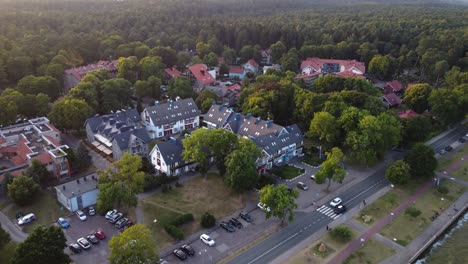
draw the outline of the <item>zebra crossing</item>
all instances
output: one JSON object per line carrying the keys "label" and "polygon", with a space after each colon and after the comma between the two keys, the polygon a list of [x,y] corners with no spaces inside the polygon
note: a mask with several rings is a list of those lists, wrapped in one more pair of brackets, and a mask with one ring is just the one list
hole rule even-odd
{"label": "zebra crossing", "polygon": [[323,205],[317,209],[317,211],[333,219],[337,219],[340,215],[341,214],[335,214],[333,208],[331,208],[325,205]]}

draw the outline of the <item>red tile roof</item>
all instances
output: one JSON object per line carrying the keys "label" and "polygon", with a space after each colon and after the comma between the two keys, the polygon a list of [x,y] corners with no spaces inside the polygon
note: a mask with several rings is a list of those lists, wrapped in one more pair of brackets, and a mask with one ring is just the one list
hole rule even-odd
{"label": "red tile roof", "polygon": [[218,65],[224,63],[225,61],[223,57],[217,57],[217,61]]}
{"label": "red tile roof", "polygon": [[60,130],[59,130],[54,126],[51,124],[47,124],[47,126],[48,126],[54,131],[58,133],[61,133]]}
{"label": "red tile roof", "polygon": [[69,74],[74,76],[77,80],[81,80],[87,73],[95,70],[104,69],[108,69],[111,71],[117,71],[117,66],[118,62],[117,60],[109,61],[103,61],[101,60],[95,64],[91,64],[84,66],[82,66],[65,70],[65,74]]}
{"label": "red tile roof", "polygon": [[401,104],[402,100],[394,93],[388,93],[390,94],[386,94],[383,96],[387,102],[388,102],[390,106],[393,106]]}
{"label": "red tile roof", "polygon": [[197,64],[190,66],[188,69],[201,84],[206,85],[212,83],[213,83],[216,81],[212,75],[208,72],[208,69],[206,65],[202,64]]}
{"label": "red tile roof", "polygon": [[399,113],[399,117],[402,118],[406,118],[414,116],[418,116],[418,114],[414,111],[412,109],[408,109],[410,110],[403,111]]}
{"label": "red tile roof", "polygon": [[41,163],[46,165],[53,162],[53,160],[49,153],[43,153],[33,158],[34,159],[36,159],[40,161]]}
{"label": "red tile roof", "polygon": [[23,165],[27,163],[26,160],[22,159],[22,157],[18,156],[16,156],[12,158],[11,161],[12,162],[14,166],[18,166]]}
{"label": "red tile roof", "polygon": [[345,72],[340,72],[336,73],[336,76],[344,78],[352,78],[365,79],[365,77],[363,75],[354,73],[349,71],[343,71]]}
{"label": "red tile roof", "polygon": [[304,74],[300,74],[295,77],[297,79],[303,79],[312,77],[317,76],[321,74],[320,72],[312,72],[314,73]]}
{"label": "red tile roof", "polygon": [[2,144],[6,142],[6,139],[2,137],[0,137],[0,144]]}
{"label": "red tile roof", "polygon": [[227,89],[230,90],[232,92],[237,91],[235,90],[239,91],[241,90],[241,86],[239,84],[235,84],[231,86]]}
{"label": "red tile roof", "polygon": [[354,67],[363,73],[365,73],[366,69],[364,63],[356,60],[344,60],[326,59],[322,59],[314,57],[312,58],[308,58],[301,63],[301,70],[309,66],[310,66],[317,70],[318,72],[322,68],[323,64],[328,63],[338,64],[344,68],[340,69],[343,71],[351,71]]}
{"label": "red tile roof", "polygon": [[166,74],[167,74],[172,78],[178,77],[182,74],[181,73],[178,69],[174,67],[169,67],[171,68],[167,68],[164,70]]}
{"label": "red tile roof", "polygon": [[394,92],[398,92],[403,90],[403,86],[402,85],[398,80],[393,80],[395,81],[387,82],[386,85],[387,86],[391,87]]}
{"label": "red tile roof", "polygon": [[259,66],[257,62],[255,60],[251,59],[246,63],[248,63],[254,67],[254,68],[258,68]]}
{"label": "red tile roof", "polygon": [[48,140],[55,146],[53,147],[57,147],[61,145],[59,142],[58,142],[53,138],[49,136],[45,136],[47,135],[43,136],[47,138],[47,140]]}
{"label": "red tile roof", "polygon": [[24,173],[28,170],[26,169],[20,169],[22,170],[18,170],[11,172],[12,177],[13,176],[16,177],[22,174],[24,175]]}
{"label": "red tile roof", "polygon": [[232,67],[229,69],[229,73],[238,74],[244,74],[245,70],[243,68],[237,67]]}
{"label": "red tile roof", "polygon": [[24,161],[28,160],[27,155],[32,153],[34,152],[26,145],[26,139],[22,138],[18,141],[17,146],[17,157],[18,157],[22,158],[20,159]]}

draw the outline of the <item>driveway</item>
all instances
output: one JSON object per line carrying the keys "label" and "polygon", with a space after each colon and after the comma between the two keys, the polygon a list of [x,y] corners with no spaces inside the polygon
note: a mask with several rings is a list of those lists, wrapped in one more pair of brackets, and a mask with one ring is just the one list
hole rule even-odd
{"label": "driveway", "polygon": [[[9,233],[12,240],[13,241],[18,243],[23,241],[26,239],[27,235],[1,211],[0,212],[0,223],[2,224],[2,228],[8,232]],[[9,206],[4,209],[4,210],[8,210],[8,208],[13,205],[9,205]]]}
{"label": "driveway", "polygon": [[108,259],[110,252],[108,244],[112,236],[118,233],[118,229],[117,229],[105,219],[105,217],[97,214],[94,216],[87,215],[87,220],[83,222],[79,220],[77,216],[73,215],[67,219],[70,223],[71,227],[64,230],[65,235],[67,239],[67,244],[76,243],[76,240],[89,234],[93,233],[98,230],[102,230],[106,234],[106,238],[95,245],[92,245],[91,249],[82,252],[78,254],[74,254],[66,247],[65,252],[70,255],[71,259],[76,263],[98,263],[100,264],[109,263]]}

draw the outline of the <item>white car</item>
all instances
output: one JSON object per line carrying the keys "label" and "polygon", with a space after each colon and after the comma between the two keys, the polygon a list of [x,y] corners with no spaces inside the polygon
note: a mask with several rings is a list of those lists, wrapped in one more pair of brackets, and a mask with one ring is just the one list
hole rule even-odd
{"label": "white car", "polygon": [[78,216],[81,221],[86,221],[87,218],[85,214],[80,210],[78,210],[77,212],[76,210],[76,215]]}
{"label": "white car", "polygon": [[87,239],[83,238],[79,238],[77,241],[78,244],[84,249],[85,249],[85,250],[90,248],[91,246],[91,245]]}
{"label": "white car", "polygon": [[342,199],[338,197],[334,199],[330,202],[330,206],[333,207],[337,207],[337,206],[342,204]]}
{"label": "white car", "polygon": [[314,181],[316,180],[316,178],[314,174],[309,177]]}
{"label": "white car", "polygon": [[34,214],[32,213],[28,214],[27,215],[22,217],[18,219],[18,225],[24,225],[29,223],[35,220],[36,219]]}
{"label": "white car", "polygon": [[119,212],[115,209],[112,209],[114,210],[109,211],[106,213],[105,218],[109,220],[111,219],[113,215],[117,214]]}
{"label": "white car", "polygon": [[261,210],[269,212],[272,210],[264,204],[260,202],[256,205],[261,209]]}
{"label": "white car", "polygon": [[211,237],[206,234],[202,234],[200,237],[200,240],[205,244],[209,246],[213,246],[215,245],[215,241],[212,239],[211,238]]}

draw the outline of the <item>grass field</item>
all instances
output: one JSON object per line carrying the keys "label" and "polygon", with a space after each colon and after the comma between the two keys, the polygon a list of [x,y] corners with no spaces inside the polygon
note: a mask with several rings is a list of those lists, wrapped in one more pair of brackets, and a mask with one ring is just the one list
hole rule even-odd
{"label": "grass field", "polygon": [[0,263],[5,264],[9,264],[11,263],[11,259],[14,255],[15,250],[16,246],[16,243],[12,242],[11,242],[6,245],[5,246],[4,248],[0,249]]}
{"label": "grass field", "polygon": [[396,253],[395,251],[382,243],[381,243],[372,239],[364,243],[366,244],[347,258],[342,264],[376,264],[388,257]]}
{"label": "grass field", "polygon": [[[153,196],[143,200],[144,216],[144,222],[152,230],[155,235],[158,249],[162,249],[174,240],[163,230],[164,225],[170,220],[179,215],[185,213],[192,213],[195,219],[192,223],[181,226],[186,236],[198,231],[201,229],[200,222],[202,214],[208,212],[214,215],[217,219],[229,215],[238,210],[242,209],[246,203],[246,197],[240,195],[234,192],[225,185],[222,177],[216,174],[209,174],[207,179],[201,176],[195,178],[185,183],[182,187],[174,188],[170,191],[166,193],[158,193]],[[156,218],[157,222],[153,222]]]}
{"label": "grass field", "polygon": [[[442,172],[449,168],[451,164],[461,160],[466,155],[468,155],[468,144],[465,143],[462,148],[458,148],[457,151],[450,156],[442,157],[444,158],[439,159],[439,164],[437,170],[440,172]],[[468,162],[466,161],[465,161],[460,164],[461,166],[454,170],[455,171],[450,172],[449,176],[451,176],[461,180],[466,181],[468,182]]]}
{"label": "grass field", "polygon": [[303,173],[303,169],[300,169],[293,166],[286,165],[280,168],[273,168],[272,172],[273,174],[278,176],[283,179],[292,179],[302,174]]}
{"label": "grass field", "polygon": [[443,179],[441,182],[441,186],[446,186],[449,190],[449,194],[443,194],[434,189],[430,190],[422,196],[412,206],[421,212],[420,216],[413,217],[403,212],[397,217],[381,231],[381,234],[390,239],[394,238],[398,239],[398,243],[404,246],[408,244],[420,234],[431,222],[431,217],[437,212],[441,211],[440,208],[445,209],[467,189],[450,180]]}
{"label": "grass field", "polygon": [[57,201],[56,197],[44,191],[39,191],[36,195],[32,200],[32,204],[25,206],[19,206],[14,204],[3,212],[14,222],[16,222],[16,212],[20,211],[25,215],[29,213],[34,213],[36,217],[36,221],[33,222],[33,224],[29,224],[24,226],[23,231],[28,233],[33,230],[34,225],[38,224],[43,225],[48,225],[56,221],[60,217],[65,216],[71,214],[66,210],[60,210],[61,206]]}
{"label": "grass field", "polygon": [[[306,248],[301,251],[296,255],[288,260],[285,264],[304,264],[302,263],[312,264],[327,263],[331,258],[342,250],[346,247],[348,243],[336,240],[330,236],[329,232],[318,241],[313,243]],[[321,244],[319,243],[323,243],[327,246],[328,252],[321,256],[317,250],[317,246]],[[350,241],[356,239],[360,234],[356,229],[350,228],[353,234]]]}

